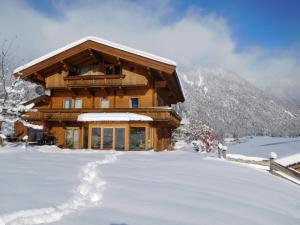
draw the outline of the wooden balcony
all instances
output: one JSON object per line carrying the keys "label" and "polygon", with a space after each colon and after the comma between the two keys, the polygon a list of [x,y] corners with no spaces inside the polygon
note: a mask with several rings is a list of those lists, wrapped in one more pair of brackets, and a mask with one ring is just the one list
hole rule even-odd
{"label": "wooden balcony", "polygon": [[104,112],[108,113],[117,112],[128,112],[140,114],[150,116],[154,120],[153,122],[157,124],[163,123],[162,124],[176,128],[180,125],[181,117],[173,110],[169,108],[159,107],[155,107],[151,108],[111,108],[105,109],[101,108],[93,109],[89,108],[75,109],[65,109],[61,108],[57,109],[41,109],[37,112],[29,112],[23,115],[23,119],[31,121],[56,121],[61,122],[66,121],[77,121],[78,114],[87,113],[99,113]]}
{"label": "wooden balcony", "polygon": [[138,86],[147,86],[149,82],[145,79],[135,80],[124,79],[125,75],[89,75],[87,76],[69,76],[64,78],[65,83],[65,87],[70,88],[75,88],[96,87],[119,87]]}

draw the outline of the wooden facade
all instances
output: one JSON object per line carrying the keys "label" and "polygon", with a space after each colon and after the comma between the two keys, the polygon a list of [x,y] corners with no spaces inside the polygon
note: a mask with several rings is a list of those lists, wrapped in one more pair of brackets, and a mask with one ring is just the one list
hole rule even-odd
{"label": "wooden facade", "polygon": [[[56,145],[65,148],[111,149],[124,150],[145,150],[149,149],[162,150],[172,148],[171,139],[172,130],[180,125],[181,118],[170,106],[184,100],[177,74],[175,65],[160,61],[153,57],[147,57],[123,50],[113,46],[109,46],[91,39],[87,39],[79,43],[49,56],[16,70],[15,75],[23,79],[43,85],[49,94],[27,102],[34,103],[37,111],[24,114],[23,119],[31,123],[44,125],[44,132],[48,135],[56,136]],[[78,116],[84,113],[97,113],[101,114],[128,113],[148,116],[151,121],[78,121]],[[16,135],[21,136],[27,134],[26,129],[19,122],[16,126]]]}

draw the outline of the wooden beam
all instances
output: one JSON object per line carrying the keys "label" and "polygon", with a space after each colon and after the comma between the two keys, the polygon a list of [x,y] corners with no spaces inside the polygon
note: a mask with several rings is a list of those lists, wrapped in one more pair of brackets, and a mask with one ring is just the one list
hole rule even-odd
{"label": "wooden beam", "polygon": [[155,88],[166,88],[167,86],[167,81],[155,81]]}
{"label": "wooden beam", "polygon": [[36,77],[36,79],[41,80],[39,81],[45,82],[45,77],[39,73],[38,72],[34,74]]}

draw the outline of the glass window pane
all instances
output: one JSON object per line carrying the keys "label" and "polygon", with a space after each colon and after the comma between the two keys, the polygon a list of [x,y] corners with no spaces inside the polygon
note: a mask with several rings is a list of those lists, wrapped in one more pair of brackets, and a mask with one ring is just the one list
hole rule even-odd
{"label": "glass window pane", "polygon": [[82,108],[82,99],[75,99],[75,108]]}
{"label": "glass window pane", "polygon": [[131,98],[131,108],[138,108],[139,104],[139,99],[137,98]]}
{"label": "glass window pane", "polygon": [[116,144],[115,148],[118,150],[124,150],[125,146],[125,128],[115,128],[115,143],[116,141],[115,146]]}
{"label": "glass window pane", "polygon": [[113,145],[113,128],[103,128],[103,148],[106,149],[112,149]]}
{"label": "glass window pane", "polygon": [[92,75],[97,75],[99,70],[99,66],[93,66],[92,69]]}
{"label": "glass window pane", "polygon": [[108,98],[102,98],[101,101],[101,108],[109,108],[109,102]]}
{"label": "glass window pane", "polygon": [[88,69],[90,69],[86,66],[82,67],[81,67],[80,71],[80,75],[88,75]]}
{"label": "glass window pane", "polygon": [[148,148],[151,148],[152,146],[152,142],[151,144],[152,140],[152,131],[151,127],[149,127],[148,132]]}
{"label": "glass window pane", "polygon": [[66,109],[71,108],[72,108],[72,100],[70,99],[66,99],[64,102],[64,108],[68,108]]}
{"label": "glass window pane", "polygon": [[122,74],[122,70],[121,66],[117,66],[119,65],[115,66],[115,74],[117,75],[121,75]]}
{"label": "glass window pane", "polygon": [[92,128],[92,149],[100,149],[101,145],[101,128]]}
{"label": "glass window pane", "polygon": [[68,148],[72,148],[73,146],[73,133],[71,128],[66,128],[66,145]]}
{"label": "glass window pane", "polygon": [[144,150],[145,148],[145,128],[143,127],[131,127],[130,130],[130,149],[137,150]]}
{"label": "glass window pane", "polygon": [[112,75],[113,73],[113,66],[106,66],[105,69],[105,74],[108,75]]}
{"label": "glass window pane", "polygon": [[87,149],[88,147],[88,128],[86,127],[84,127],[84,148]]}

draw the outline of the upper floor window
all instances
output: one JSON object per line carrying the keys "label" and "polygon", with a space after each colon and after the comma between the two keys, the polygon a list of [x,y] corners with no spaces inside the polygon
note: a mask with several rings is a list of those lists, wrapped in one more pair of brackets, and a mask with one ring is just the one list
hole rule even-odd
{"label": "upper floor window", "polygon": [[80,68],[80,75],[88,75],[89,67],[88,66],[84,66]]}
{"label": "upper floor window", "polygon": [[108,75],[112,75],[113,73],[113,66],[105,66],[105,74]]}
{"label": "upper floor window", "polygon": [[117,75],[121,75],[122,73],[122,69],[120,65],[116,65],[115,68],[115,74]]}
{"label": "upper floor window", "polygon": [[64,108],[68,109],[71,108],[72,108],[72,99],[65,99],[64,102]]}
{"label": "upper floor window", "polygon": [[122,67],[119,65],[107,65],[104,67],[104,71],[105,75],[121,75],[122,73]]}
{"label": "upper floor window", "polygon": [[99,71],[99,66],[91,66],[91,74],[94,75],[98,75]]}
{"label": "upper floor window", "polygon": [[101,104],[101,108],[109,108],[109,101],[107,97],[105,97],[101,99],[101,103],[99,104]]}
{"label": "upper floor window", "polygon": [[131,98],[131,103],[130,101],[131,105],[131,108],[138,108],[139,106],[139,99],[137,98]]}
{"label": "upper floor window", "polygon": [[75,108],[82,108],[82,99],[75,99],[75,105],[74,103]]}

